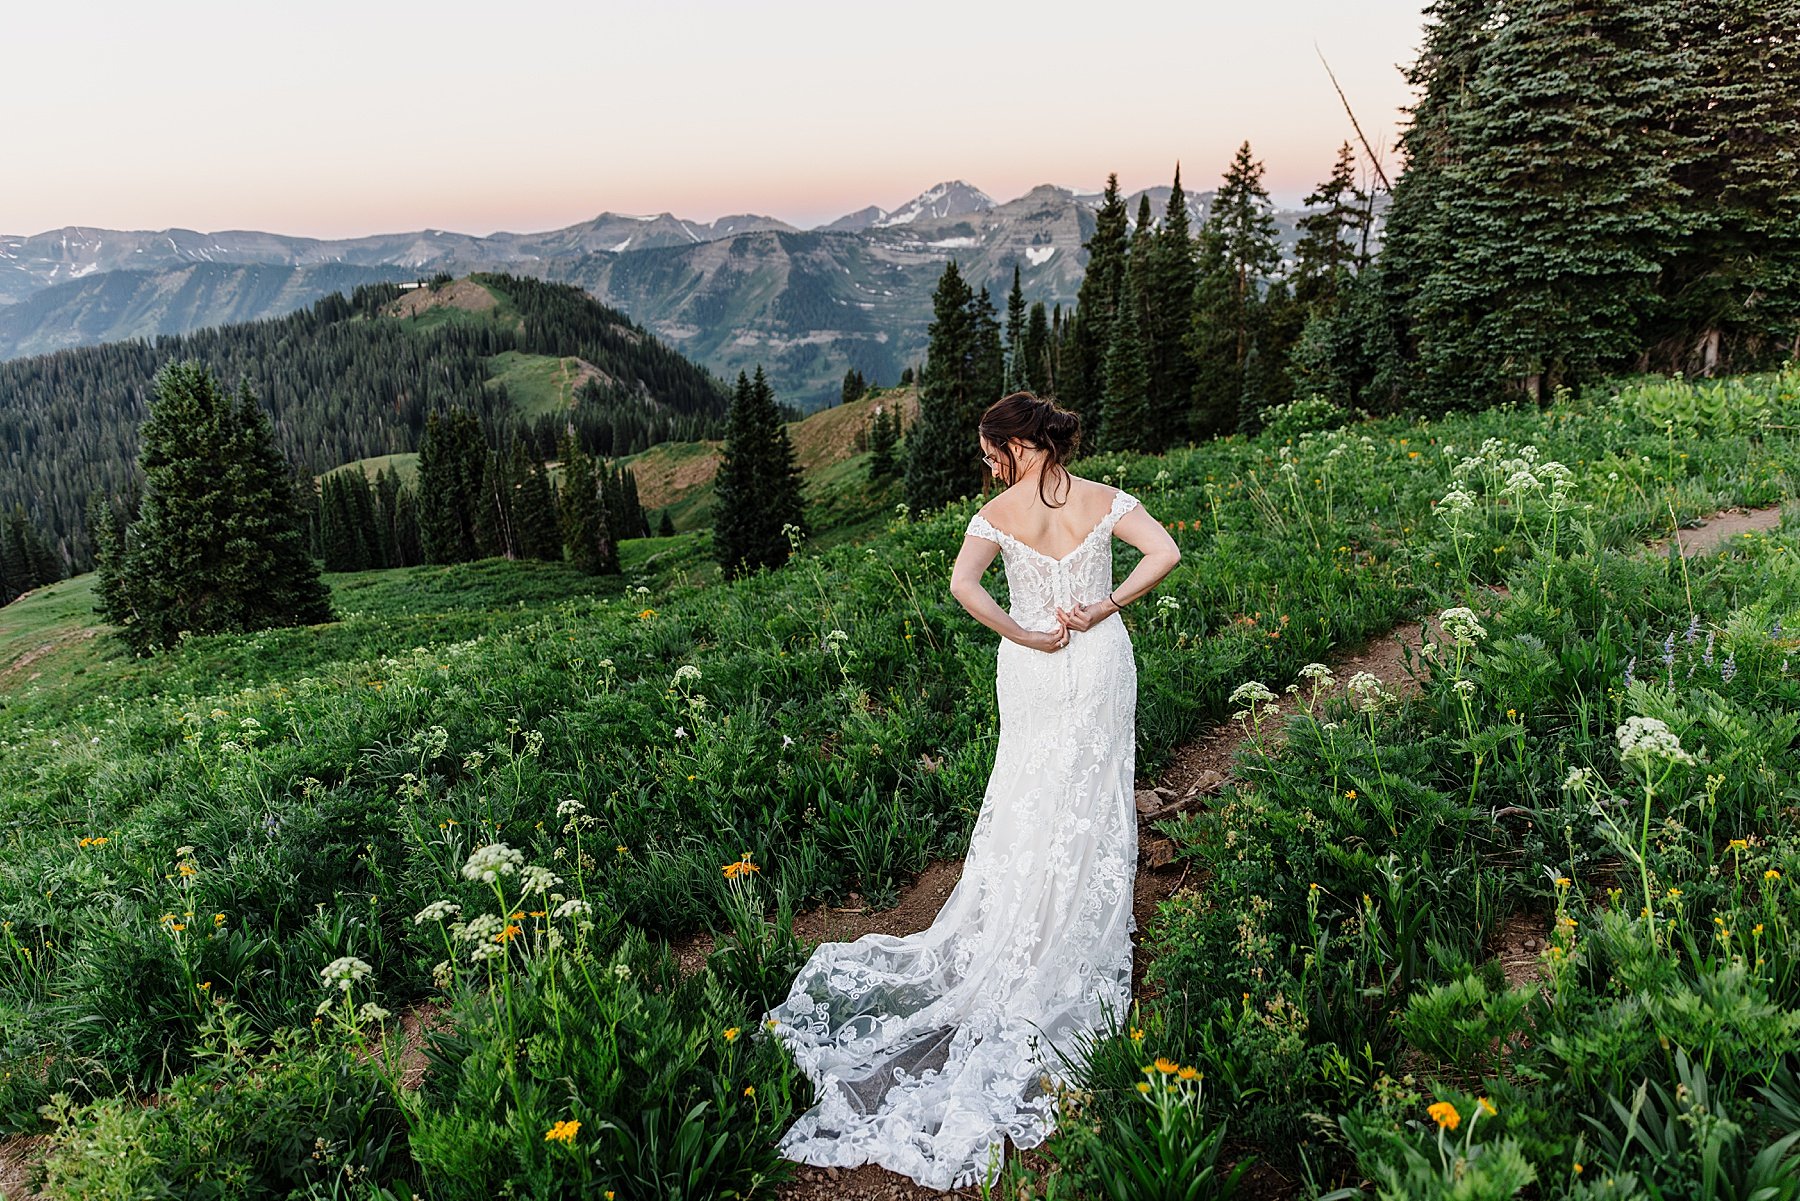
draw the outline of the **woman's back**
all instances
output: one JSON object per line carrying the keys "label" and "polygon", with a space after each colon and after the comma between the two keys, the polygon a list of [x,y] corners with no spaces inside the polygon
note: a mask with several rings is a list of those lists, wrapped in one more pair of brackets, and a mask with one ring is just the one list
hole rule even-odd
{"label": "woman's back", "polygon": [[1050,559],[1060,559],[1076,549],[1109,513],[1117,488],[1069,475],[1064,483],[1053,487],[1047,484],[1045,491],[1052,499],[1064,502],[1054,508],[1040,500],[1036,479],[1025,480],[1002,492],[980,511],[990,524]]}

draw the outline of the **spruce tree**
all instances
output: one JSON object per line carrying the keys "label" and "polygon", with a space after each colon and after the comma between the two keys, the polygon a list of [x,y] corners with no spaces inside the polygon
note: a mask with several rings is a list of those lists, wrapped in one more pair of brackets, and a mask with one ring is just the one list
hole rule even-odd
{"label": "spruce tree", "polygon": [[115,614],[121,616],[131,614],[132,599],[127,589],[123,574],[125,539],[125,525],[118,511],[104,494],[95,493],[90,498],[86,516],[86,524],[94,554],[96,579],[95,586],[96,603],[95,611],[114,624],[124,624]]}
{"label": "spruce tree", "polygon": [[657,534],[664,537],[673,536],[676,532],[671,513],[667,507],[662,510]]}
{"label": "spruce tree", "polygon": [[1178,163],[1163,220],[1150,247],[1145,277],[1144,344],[1151,407],[1146,419],[1149,449],[1160,451],[1187,440],[1191,434],[1191,414],[1196,377],[1193,360],[1185,348],[1186,335],[1193,324],[1199,276],[1196,250]]}
{"label": "spruce tree", "polygon": [[1007,366],[1004,391],[1009,393],[1024,390],[1031,390],[1026,339],[1027,309],[1022,289],[1020,268],[1015,262],[1012,285],[1008,297],[1006,327],[1006,344]]}
{"label": "spruce tree", "polygon": [[418,520],[422,553],[426,563],[454,563],[471,561],[477,556],[472,515],[478,492],[472,493],[467,481],[465,444],[468,437],[463,413],[433,414],[429,416],[420,446],[417,479]]}
{"label": "spruce tree", "polygon": [[960,497],[979,493],[982,483],[982,466],[979,456],[977,431],[979,387],[973,298],[954,260],[946,265],[934,294],[928,353],[922,373],[919,416],[905,442],[905,494],[907,506],[914,514],[934,510]]}
{"label": "spruce tree", "polygon": [[156,397],[140,434],[140,463],[145,482],[137,518],[127,529],[117,589],[132,599],[129,613],[110,608],[107,617],[120,627],[121,638],[141,653],[171,645],[184,634],[231,632],[331,620],[328,594],[306,545],[301,510],[290,466],[275,448],[271,423],[245,384],[234,403],[205,367],[191,360],[163,368],[155,382]]}
{"label": "spruce tree", "polygon": [[897,452],[901,431],[897,406],[882,405],[877,408],[872,420],[869,441],[870,448],[869,479],[871,483],[878,483],[897,474],[900,467]]}
{"label": "spruce tree", "polygon": [[1001,324],[987,289],[984,285],[978,291],[971,304],[971,329],[974,340],[974,367],[973,388],[970,400],[969,421],[972,428],[987,405],[1000,398],[1005,393],[1006,363]]}
{"label": "spruce tree", "polygon": [[1682,73],[1665,4],[1632,2],[1592,9],[1564,0],[1531,0],[1508,7],[1447,125],[1454,154],[1445,169],[1442,222],[1452,232],[1424,279],[1411,312],[1423,378],[1437,404],[1488,403],[1510,392],[1541,401],[1561,384],[1590,379],[1626,360],[1640,345],[1640,321],[1652,305],[1661,262],[1672,252],[1678,230],[1677,191],[1668,165],[1674,137],[1658,124],[1664,89]]}
{"label": "spruce tree", "polygon": [[1090,427],[1095,423],[1116,299],[1123,282],[1129,235],[1129,216],[1115,173],[1111,173],[1095,218],[1095,231],[1084,245],[1089,257],[1077,297],[1076,317],[1070,328],[1066,354],[1062,355],[1063,374],[1058,382],[1060,403],[1087,417]]}
{"label": "spruce tree", "polygon": [[790,441],[764,370],[759,365],[753,379],[740,372],[728,420],[723,458],[715,480],[714,555],[728,579],[764,568],[776,568],[786,562],[792,548],[783,529],[788,523],[804,528],[799,472]]}
{"label": "spruce tree", "polygon": [[1053,396],[1055,391],[1050,361],[1051,344],[1049,323],[1044,303],[1039,301],[1032,304],[1027,320],[1021,355],[1025,388],[1040,396]]}
{"label": "spruce tree", "polygon": [[581,447],[572,431],[565,438],[562,450],[561,526],[569,563],[582,573],[594,575],[618,571],[616,551],[609,536],[594,461]]}
{"label": "spruce tree", "polygon": [[[1200,281],[1188,348],[1196,366],[1195,434],[1204,436],[1238,428],[1245,416],[1245,366],[1258,325],[1260,292],[1281,262],[1271,200],[1262,182],[1264,165],[1253,158],[1249,142],[1242,143],[1215,196],[1199,240]],[[1252,409],[1259,397],[1251,394]]]}
{"label": "spruce tree", "polygon": [[515,442],[512,470],[518,481],[514,514],[521,555],[538,560],[559,561],[564,555],[554,496],[544,464],[534,457],[528,458],[523,440]]}

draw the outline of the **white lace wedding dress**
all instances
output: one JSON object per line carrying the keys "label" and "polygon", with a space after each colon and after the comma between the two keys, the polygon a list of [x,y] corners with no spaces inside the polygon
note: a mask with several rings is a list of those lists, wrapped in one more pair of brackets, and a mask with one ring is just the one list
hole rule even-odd
{"label": "white lace wedding dress", "polygon": [[[937,1189],[995,1180],[1008,1136],[1019,1149],[1038,1145],[1056,1124],[1050,1082],[1065,1082],[1086,1059],[1083,1036],[1122,1018],[1129,1004],[1137,834],[1134,795],[1136,671],[1129,635],[1118,616],[1109,616],[1052,653],[1002,640],[997,661],[998,748],[959,882],[928,929],[902,937],[875,934],[818,946],[782,1003],[764,1017],[816,1087],[816,1103],[785,1133],[780,1148],[787,1158],[814,1165],[849,1167],[872,1161]],[[1112,529],[1138,500],[1119,490],[1104,518],[1072,552],[1055,560],[974,515],[966,531],[1001,546],[1014,618],[1027,629],[1054,629],[1056,607],[1103,600],[1113,588]]]}

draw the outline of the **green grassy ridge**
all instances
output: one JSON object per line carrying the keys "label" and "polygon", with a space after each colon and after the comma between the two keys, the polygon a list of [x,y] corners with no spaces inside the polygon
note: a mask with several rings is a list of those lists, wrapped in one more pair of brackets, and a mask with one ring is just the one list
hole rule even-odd
{"label": "green grassy ridge", "polygon": [[[725,899],[717,868],[748,849],[789,899],[891,894],[931,854],[959,851],[991,764],[994,642],[943,591],[950,559],[972,505],[964,504],[860,544],[810,552],[786,569],[718,587],[672,558],[644,594],[546,600],[500,630],[435,635],[377,618],[345,659],[270,653],[251,637],[217,652],[244,657],[233,686],[205,689],[206,659],[166,661],[162,689],[31,696],[0,713],[0,818],[12,841],[0,871],[0,906],[37,948],[31,975],[0,983],[0,1026],[33,1032],[21,1055],[50,1054],[98,1088],[98,1068],[148,1082],[195,1027],[180,989],[115,989],[122,965],[168,984],[183,970],[156,920],[168,902],[155,881],[179,844],[208,848],[195,906],[227,912],[249,943],[200,944],[195,965],[268,1027],[304,1020],[316,998],[318,966],[338,954],[372,955],[387,1003],[423,995],[435,953],[407,915],[445,893],[476,901],[445,869],[478,840],[499,836],[544,862],[554,853],[557,801],[579,797],[596,820],[582,874],[613,914],[660,933],[718,920]],[[1580,403],[1549,413],[1498,411],[1422,423],[1393,420],[1311,438],[1235,438],[1153,459],[1096,456],[1083,473],[1126,485],[1176,531],[1185,559],[1161,592],[1176,605],[1139,604],[1125,615],[1140,655],[1139,771],[1151,775],[1180,741],[1229,712],[1228,693],[1244,679],[1289,680],[1300,666],[1381,632],[1457,582],[1433,511],[1457,458],[1492,437],[1571,464],[1596,546],[1630,546],[1663,527],[1665,501],[1684,519],[1730,503],[1766,503],[1794,493],[1800,445],[1780,430],[1716,433],[1703,424],[1675,443],[1629,399]],[[1471,572],[1495,580],[1531,557],[1533,544],[1496,499]],[[1793,377],[1758,383],[1782,424],[1800,408]],[[148,881],[120,913],[119,880]],[[19,1114],[36,1087],[25,1081],[5,1110]],[[848,632],[847,656],[829,649],[830,630]],[[679,686],[673,671],[689,662],[701,679]],[[1285,483],[1283,450],[1307,473]],[[285,836],[244,839],[272,819]],[[110,839],[74,854],[81,836]]]}

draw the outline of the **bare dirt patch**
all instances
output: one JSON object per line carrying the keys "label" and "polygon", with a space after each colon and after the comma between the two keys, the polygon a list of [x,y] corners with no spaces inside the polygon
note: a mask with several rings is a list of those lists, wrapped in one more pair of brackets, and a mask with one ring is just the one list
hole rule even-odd
{"label": "bare dirt patch", "polygon": [[[1735,507],[1719,511],[1702,519],[1696,528],[1676,530],[1683,556],[1692,557],[1718,549],[1731,539],[1751,534],[1768,532],[1778,527],[1782,520],[1782,506],[1778,505],[1751,510]],[[1660,539],[1649,544],[1645,550],[1654,554],[1665,553],[1668,539]]]}
{"label": "bare dirt patch", "polygon": [[49,1140],[47,1135],[11,1135],[0,1138],[0,1197],[8,1201],[23,1201],[43,1195],[30,1190],[30,1180],[42,1157],[44,1144]]}
{"label": "bare dirt patch", "polygon": [[439,288],[419,287],[407,291],[387,306],[387,315],[399,317],[416,317],[431,309],[445,307],[484,313],[497,307],[498,301],[492,292],[481,285],[466,279],[454,281]]}
{"label": "bare dirt patch", "polygon": [[101,627],[97,626],[67,631],[21,654],[10,663],[0,668],[0,691],[5,691],[29,682],[40,673],[32,670],[35,664],[54,653],[92,639],[106,631]]}

